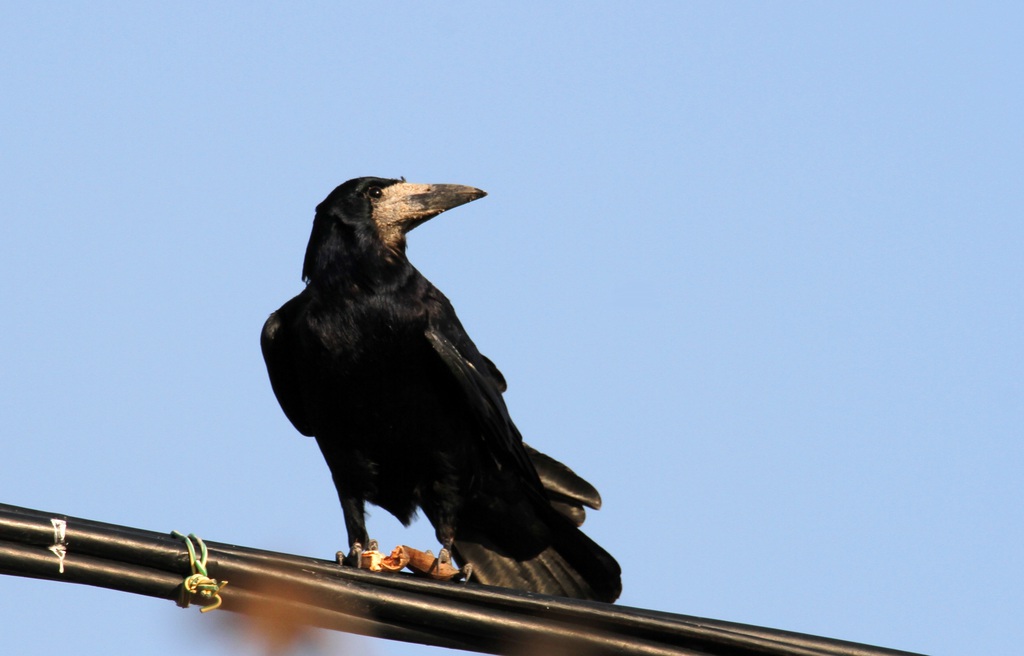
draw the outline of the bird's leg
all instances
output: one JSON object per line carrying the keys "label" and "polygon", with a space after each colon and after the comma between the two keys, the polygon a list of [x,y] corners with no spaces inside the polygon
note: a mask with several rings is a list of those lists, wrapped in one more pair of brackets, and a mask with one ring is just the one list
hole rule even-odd
{"label": "bird's leg", "polygon": [[[431,566],[429,573],[433,575],[440,574],[443,565],[446,570],[453,570],[452,559],[452,553],[455,537],[458,516],[462,505],[454,500],[453,494],[444,494],[444,486],[456,490],[458,486],[453,476],[435,483],[435,491],[442,493],[437,496],[448,501],[432,505],[428,515],[435,528],[435,536],[442,546],[441,550]],[[471,564],[465,563],[463,568],[457,571],[468,581],[473,569]]]}
{"label": "bird's leg", "polygon": [[365,523],[365,506],[363,500],[352,496],[345,495],[339,492],[339,497],[343,511],[350,550],[348,556],[340,558],[340,562],[360,568],[362,560],[361,556],[364,550],[364,546],[372,550],[376,550],[376,541],[369,541]]}
{"label": "bird's leg", "polygon": [[450,565],[452,559],[451,553],[454,542],[454,525],[452,521],[439,518],[436,529],[436,536],[442,546],[432,568],[432,572],[436,573],[439,569],[440,565]]}

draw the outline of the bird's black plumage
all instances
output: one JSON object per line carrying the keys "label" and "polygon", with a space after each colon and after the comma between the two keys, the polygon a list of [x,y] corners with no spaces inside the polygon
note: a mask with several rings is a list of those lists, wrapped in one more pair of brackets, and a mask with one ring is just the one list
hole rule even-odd
{"label": "bird's black plumage", "polygon": [[406,524],[420,508],[434,526],[438,540],[451,549],[457,561],[474,565],[474,577],[485,583],[582,598],[613,601],[622,589],[617,561],[578,529],[584,518],[584,506],[600,507],[598,492],[567,467],[525,445],[504,404],[505,379],[468,337],[447,298],[414,268],[405,256],[405,233],[435,215],[486,195],[476,188],[453,185],[418,185],[391,179],[359,178],[340,185],[318,206],[303,266],[304,290],[271,315],[263,329],[261,343],[273,389],[286,415],[301,433],[315,437],[331,471],[343,509],[349,542],[367,544],[364,502],[380,505]]}

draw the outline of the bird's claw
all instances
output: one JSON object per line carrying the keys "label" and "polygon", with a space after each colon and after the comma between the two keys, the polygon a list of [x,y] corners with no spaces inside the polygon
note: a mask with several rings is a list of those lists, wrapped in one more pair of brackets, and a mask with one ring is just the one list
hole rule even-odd
{"label": "bird's claw", "polygon": [[359,559],[362,552],[361,544],[355,543],[351,547],[349,552],[339,551],[336,552],[335,560],[340,565],[358,567]]}
{"label": "bird's claw", "polygon": [[378,552],[378,544],[377,540],[369,539],[365,550],[361,542],[353,542],[347,555],[341,551],[336,552],[336,560],[339,564],[359,568],[365,568],[364,561],[373,554]]}

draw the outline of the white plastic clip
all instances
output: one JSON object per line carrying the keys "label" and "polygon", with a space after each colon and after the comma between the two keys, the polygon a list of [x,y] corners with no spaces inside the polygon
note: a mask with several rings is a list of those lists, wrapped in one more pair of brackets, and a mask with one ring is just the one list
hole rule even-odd
{"label": "white plastic clip", "polygon": [[48,548],[52,552],[59,558],[59,573],[64,574],[64,561],[67,551],[65,540],[67,521],[59,519],[50,519],[54,529],[54,544]]}

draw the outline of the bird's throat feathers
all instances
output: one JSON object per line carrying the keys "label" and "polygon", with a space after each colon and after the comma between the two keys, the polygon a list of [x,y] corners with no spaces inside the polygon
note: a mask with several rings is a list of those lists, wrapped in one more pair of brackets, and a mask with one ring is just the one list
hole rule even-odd
{"label": "bird's throat feathers", "polygon": [[410,274],[412,267],[405,254],[406,243],[404,237],[392,243],[382,241],[371,224],[354,224],[333,220],[318,213],[306,252],[302,275],[304,280],[319,287],[349,289],[353,286],[375,289],[402,283]]}

